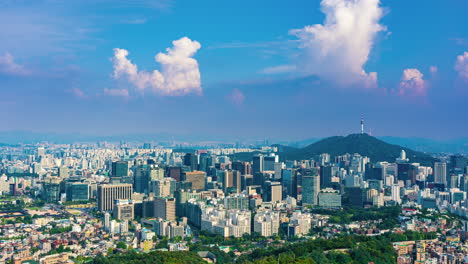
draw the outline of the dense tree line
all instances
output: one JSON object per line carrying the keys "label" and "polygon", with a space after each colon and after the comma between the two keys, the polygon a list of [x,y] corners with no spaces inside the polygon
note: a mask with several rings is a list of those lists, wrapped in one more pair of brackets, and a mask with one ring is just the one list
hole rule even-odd
{"label": "dense tree line", "polygon": [[194,252],[178,251],[174,252],[154,251],[147,253],[137,253],[133,251],[130,251],[122,254],[115,254],[105,257],[100,255],[93,259],[90,263],[93,264],[150,264],[154,263],[167,264],[190,264],[207,263]]}
{"label": "dense tree line", "polygon": [[385,207],[373,207],[366,209],[362,208],[350,207],[345,207],[341,210],[315,209],[312,210],[312,213],[330,215],[329,222],[331,223],[344,224],[348,224],[354,221],[379,220],[389,225],[385,227],[392,227],[396,224],[398,224],[398,216],[400,215],[402,208],[399,206],[389,206]]}
{"label": "dense tree line", "polygon": [[312,264],[317,263],[324,264],[361,263],[366,264],[370,262],[386,264],[387,263],[396,263],[396,254],[393,247],[392,242],[415,240],[432,239],[436,237],[436,233],[426,233],[409,231],[401,234],[392,233],[376,236],[344,235],[331,239],[318,239],[286,245],[284,247],[272,249],[256,249],[252,253],[243,255],[238,258],[236,262],[242,264],[258,264],[281,263],[303,263]]}

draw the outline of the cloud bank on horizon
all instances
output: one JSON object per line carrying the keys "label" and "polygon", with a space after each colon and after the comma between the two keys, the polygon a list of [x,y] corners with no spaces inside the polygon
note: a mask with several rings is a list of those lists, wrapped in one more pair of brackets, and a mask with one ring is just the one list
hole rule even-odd
{"label": "cloud bank on horizon", "polygon": [[378,23],[384,14],[383,10],[380,6],[380,0],[357,0],[353,1],[337,0],[323,0],[321,3],[321,9],[326,17],[323,24],[310,25],[300,29],[293,29],[289,33],[298,37],[302,54],[301,54],[297,69],[308,75],[315,75],[328,80],[335,81],[339,84],[344,86],[353,85],[359,85],[368,88],[372,88],[377,87],[377,72],[371,72],[367,73],[363,68],[368,60],[371,49],[379,32],[386,31],[386,27]]}
{"label": "cloud bank on horizon", "polygon": [[190,93],[198,94],[202,94],[199,66],[197,60],[191,57],[201,48],[201,44],[186,37],[172,42],[173,47],[165,49],[167,53],[158,53],[155,57],[155,61],[161,65],[161,71],[153,70],[153,72],[143,71],[139,71],[137,65],[132,63],[127,57],[129,53],[126,49],[114,48],[114,57],[112,58],[114,70],[113,77],[117,79],[125,78],[137,88],[137,90],[143,93],[148,89],[157,94],[165,96],[179,96],[186,95]]}

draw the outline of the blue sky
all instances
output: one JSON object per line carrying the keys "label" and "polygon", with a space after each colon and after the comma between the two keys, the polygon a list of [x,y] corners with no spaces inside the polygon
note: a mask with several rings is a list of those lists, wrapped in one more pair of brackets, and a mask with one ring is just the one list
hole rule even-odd
{"label": "blue sky", "polygon": [[444,139],[467,136],[468,66],[468,2],[464,0],[436,1],[380,1],[375,0],[215,1],[164,0],[144,1],[102,0],[90,1],[66,0],[8,1],[0,1],[0,105],[1,131],[18,130],[65,133],[76,132],[98,135],[111,135],[133,133],[167,133],[197,135],[224,135],[228,138],[275,138],[289,140],[347,134],[358,131],[361,114],[375,136],[413,136]]}

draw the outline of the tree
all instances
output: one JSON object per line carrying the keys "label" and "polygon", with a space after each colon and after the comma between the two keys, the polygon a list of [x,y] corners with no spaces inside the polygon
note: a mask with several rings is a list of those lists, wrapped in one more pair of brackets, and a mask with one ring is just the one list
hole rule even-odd
{"label": "tree", "polygon": [[126,248],[127,250],[127,246],[125,242],[121,241],[119,241],[116,246],[117,248],[125,250]]}

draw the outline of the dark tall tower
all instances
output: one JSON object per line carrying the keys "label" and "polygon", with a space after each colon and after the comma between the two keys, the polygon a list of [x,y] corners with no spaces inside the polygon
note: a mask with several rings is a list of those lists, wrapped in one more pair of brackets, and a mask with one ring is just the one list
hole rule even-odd
{"label": "dark tall tower", "polygon": [[114,177],[123,177],[128,176],[128,167],[129,169],[128,162],[126,161],[117,161],[112,163],[112,168],[111,175]]}
{"label": "dark tall tower", "polygon": [[192,153],[186,153],[184,157],[184,165],[190,167],[192,171],[194,171],[198,170],[198,158],[196,154]]}
{"label": "dark tall tower", "polygon": [[253,157],[252,170],[252,174],[256,175],[254,174],[258,173],[263,172],[263,167],[264,159],[263,155],[257,155]]}
{"label": "dark tall tower", "polygon": [[174,179],[178,182],[180,182],[182,179],[182,169],[179,167],[167,167],[166,171],[167,177],[173,178]]}
{"label": "dark tall tower", "polygon": [[332,183],[332,179],[333,173],[334,170],[332,165],[326,165],[320,167],[320,185],[321,189],[331,187]]}

